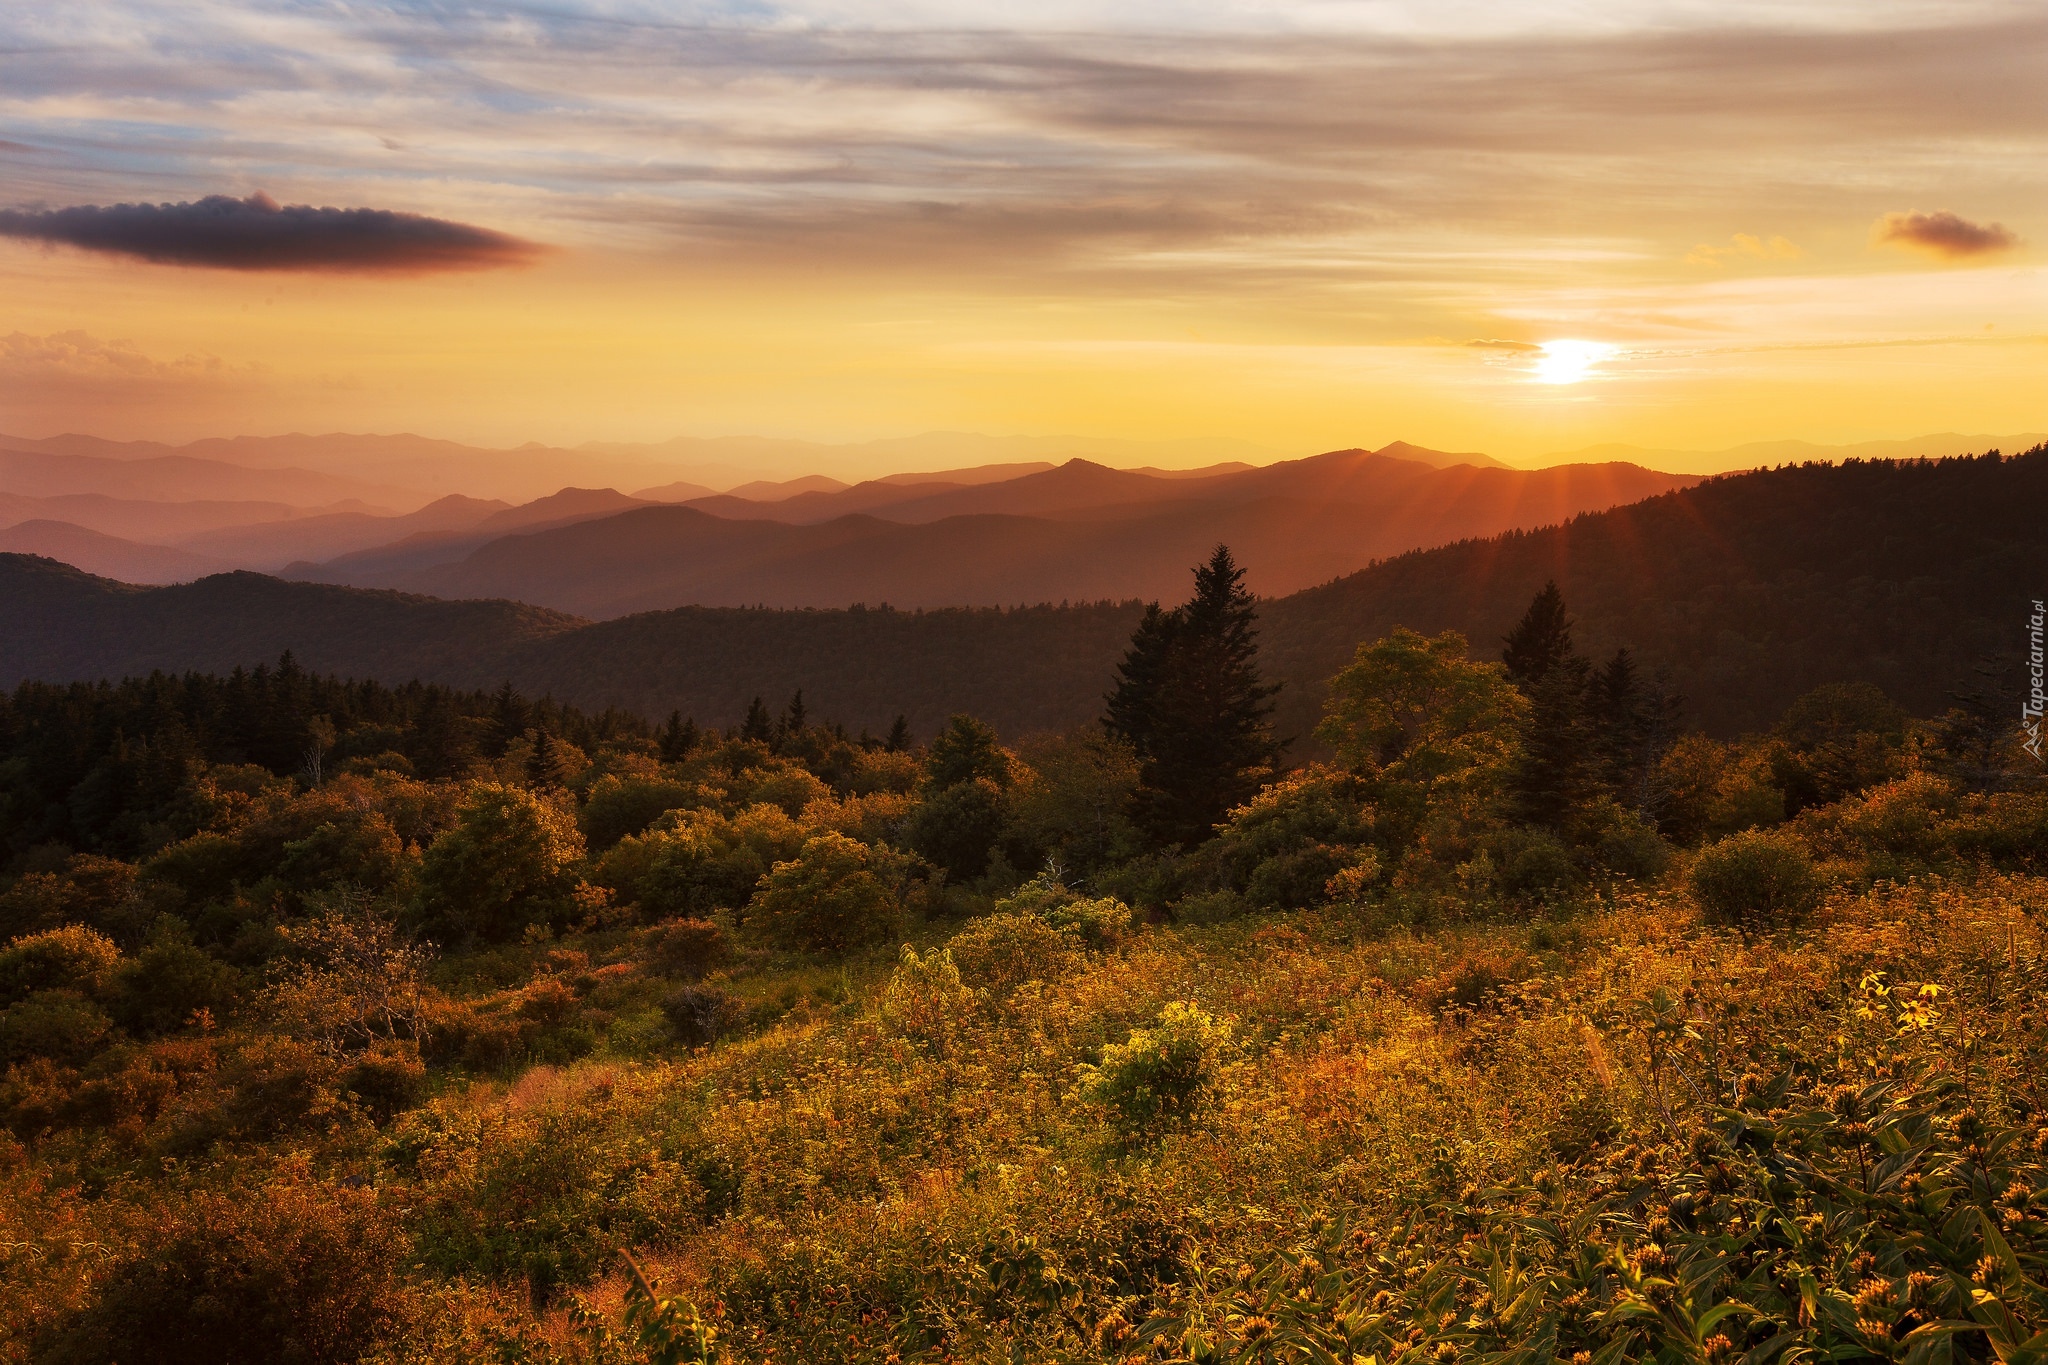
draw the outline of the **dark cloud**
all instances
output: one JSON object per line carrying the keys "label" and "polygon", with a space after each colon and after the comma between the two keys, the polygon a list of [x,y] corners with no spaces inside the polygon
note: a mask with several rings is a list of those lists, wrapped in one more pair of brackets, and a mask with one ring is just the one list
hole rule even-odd
{"label": "dark cloud", "polygon": [[491,268],[526,263],[542,250],[534,244],[484,228],[415,214],[373,209],[280,205],[261,192],[244,199],[215,195],[189,203],[90,205],[42,211],[0,210],[0,234],[164,263],[250,271],[297,271],[408,274]]}
{"label": "dark cloud", "polygon": [[2020,243],[2017,235],[1999,223],[1977,224],[1946,210],[1932,213],[1892,212],[1881,217],[1873,228],[1874,239],[1880,244],[1899,244],[1924,250],[1949,258],[1976,256],[2010,249]]}

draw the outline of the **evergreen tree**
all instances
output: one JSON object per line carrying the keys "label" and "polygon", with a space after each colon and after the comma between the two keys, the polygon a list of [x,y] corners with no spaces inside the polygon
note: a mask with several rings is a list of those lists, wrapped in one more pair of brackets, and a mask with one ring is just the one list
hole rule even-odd
{"label": "evergreen tree", "polygon": [[503,756],[511,743],[525,735],[536,724],[533,709],[507,680],[492,698],[490,717],[490,732],[486,747],[487,754],[494,758]]}
{"label": "evergreen tree", "polygon": [[1588,691],[1588,709],[1594,732],[1595,759],[1603,782],[1621,803],[1652,820],[1658,818],[1665,801],[1657,780],[1658,766],[1675,737],[1680,699],[1670,692],[1661,677],[1644,679],[1629,650],[1622,648],[1593,676]]}
{"label": "evergreen tree", "polygon": [[529,786],[536,789],[546,789],[562,785],[559,770],[560,765],[555,742],[545,729],[532,731],[532,745],[526,764],[526,779]]}
{"label": "evergreen tree", "polygon": [[1150,605],[1133,636],[1107,704],[1104,727],[1130,744],[1140,759],[1139,824],[1161,844],[1200,842],[1228,811],[1248,799],[1271,773],[1280,753],[1270,729],[1271,701],[1278,688],[1262,683],[1257,669],[1256,607],[1226,546],[1219,546],[1208,562],[1196,569],[1194,597],[1171,612]]}
{"label": "evergreen tree", "polygon": [[912,735],[905,715],[899,714],[895,719],[884,742],[885,752],[896,753],[906,752],[912,744]]}
{"label": "evergreen tree", "polygon": [[1571,637],[1572,621],[1568,618],[1559,586],[1552,579],[1538,592],[1521,620],[1503,641],[1502,661],[1510,679],[1525,690],[1575,653]]}
{"label": "evergreen tree", "polygon": [[[1529,823],[1556,828],[1564,825],[1598,785],[1594,733],[1588,702],[1592,686],[1591,667],[1574,649],[1569,616],[1554,580],[1538,592],[1519,623],[1504,640],[1502,662],[1508,674],[1530,702],[1522,755],[1511,784],[1517,815]],[[1632,685],[1631,663],[1617,680]]]}
{"label": "evergreen tree", "polygon": [[672,763],[680,761],[696,748],[700,738],[698,728],[693,718],[685,719],[678,710],[671,713],[658,739],[658,752],[662,761]]}
{"label": "evergreen tree", "polygon": [[760,696],[756,696],[751,703],[740,730],[740,740],[766,744],[772,742],[774,735],[773,724]]}
{"label": "evergreen tree", "polygon": [[782,728],[788,735],[801,735],[805,729],[807,722],[807,714],[803,699],[802,689],[798,689],[788,703],[782,722]]}

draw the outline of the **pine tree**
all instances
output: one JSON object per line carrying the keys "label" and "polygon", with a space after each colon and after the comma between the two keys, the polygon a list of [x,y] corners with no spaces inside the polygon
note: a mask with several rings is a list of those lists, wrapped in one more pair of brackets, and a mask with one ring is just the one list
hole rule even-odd
{"label": "pine tree", "polygon": [[545,729],[532,731],[532,745],[526,764],[527,785],[536,789],[546,789],[561,786],[559,756],[553,739]]}
{"label": "pine tree", "polygon": [[757,695],[751,703],[740,730],[740,739],[748,742],[771,743],[774,736],[773,724],[761,697]]}
{"label": "pine tree", "polygon": [[1561,592],[1553,579],[1538,592],[1519,623],[1504,640],[1502,660],[1510,679],[1525,690],[1574,654],[1571,632],[1573,624],[1567,615]]}
{"label": "pine tree", "polygon": [[532,709],[507,680],[492,698],[490,737],[485,750],[492,757],[502,757],[511,743],[525,735],[536,723]]}
{"label": "pine tree", "polygon": [[788,703],[782,722],[782,728],[789,735],[802,735],[807,723],[807,714],[803,699],[802,689],[798,689]]}
{"label": "pine tree", "polygon": [[658,739],[658,752],[662,761],[672,763],[680,761],[696,748],[700,735],[694,719],[684,719],[679,711],[672,711]]}
{"label": "pine tree", "polygon": [[1590,664],[1576,653],[1571,636],[1572,623],[1554,580],[1537,593],[1521,621],[1505,639],[1502,658],[1507,673],[1531,702],[1521,758],[1511,784],[1517,816],[1530,823],[1555,828],[1565,825],[1597,787],[1599,775],[1595,765],[1594,731],[1587,704],[1592,684]]}
{"label": "pine tree", "polygon": [[905,715],[899,714],[895,719],[884,742],[885,751],[891,753],[904,753],[911,747],[912,735]]}
{"label": "pine tree", "polygon": [[1140,759],[1139,822],[1159,844],[1199,842],[1228,811],[1251,796],[1277,763],[1279,750],[1270,729],[1271,700],[1279,688],[1261,683],[1257,669],[1256,606],[1227,547],[1219,546],[1208,562],[1195,570],[1195,593],[1188,602],[1170,612],[1149,605],[1118,671],[1118,685],[1106,700],[1105,729],[1130,743]]}

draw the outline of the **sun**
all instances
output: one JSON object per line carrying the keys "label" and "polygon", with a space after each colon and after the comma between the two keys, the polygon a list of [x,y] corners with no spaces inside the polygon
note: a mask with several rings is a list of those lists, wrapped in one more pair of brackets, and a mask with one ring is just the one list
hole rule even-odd
{"label": "sun", "polygon": [[1604,343],[1581,340],[1561,339],[1541,343],[1541,353],[1535,361],[1534,380],[1539,383],[1561,385],[1578,383],[1590,377],[1595,371],[1595,367],[1614,353],[1617,348]]}

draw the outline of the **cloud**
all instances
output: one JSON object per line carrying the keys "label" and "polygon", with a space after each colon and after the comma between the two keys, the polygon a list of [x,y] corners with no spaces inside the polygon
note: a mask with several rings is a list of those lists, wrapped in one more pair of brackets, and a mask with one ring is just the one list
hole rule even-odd
{"label": "cloud", "polygon": [[1718,266],[1733,257],[1748,257],[1764,260],[1797,260],[1804,254],[1798,246],[1785,237],[1777,235],[1765,238],[1744,232],[1732,235],[1729,246],[1699,245],[1684,258],[1686,264]]}
{"label": "cloud", "polygon": [[1540,344],[1513,340],[1490,339],[1474,339],[1463,343],[1466,347],[1485,350],[1515,353],[1531,353],[1544,351],[1544,347]]}
{"label": "cloud", "polygon": [[298,271],[401,274],[492,268],[527,263],[542,250],[536,245],[502,233],[457,222],[389,210],[282,205],[259,192],[244,199],[215,195],[188,203],[91,205],[41,211],[0,210],[0,234],[168,264],[250,271]]}
{"label": "cloud", "polygon": [[170,361],[155,359],[126,339],[104,340],[79,329],[42,335],[15,332],[0,337],[0,375],[10,386],[87,385],[91,386],[176,385],[234,386],[260,380],[264,371],[258,366],[236,366],[214,355],[190,353]]}
{"label": "cloud", "polygon": [[1946,210],[1932,213],[1910,212],[1887,212],[1873,227],[1873,240],[1880,245],[1894,244],[1921,250],[1950,259],[1982,255],[2011,249],[2019,244],[2019,236],[1999,223],[1977,224]]}

